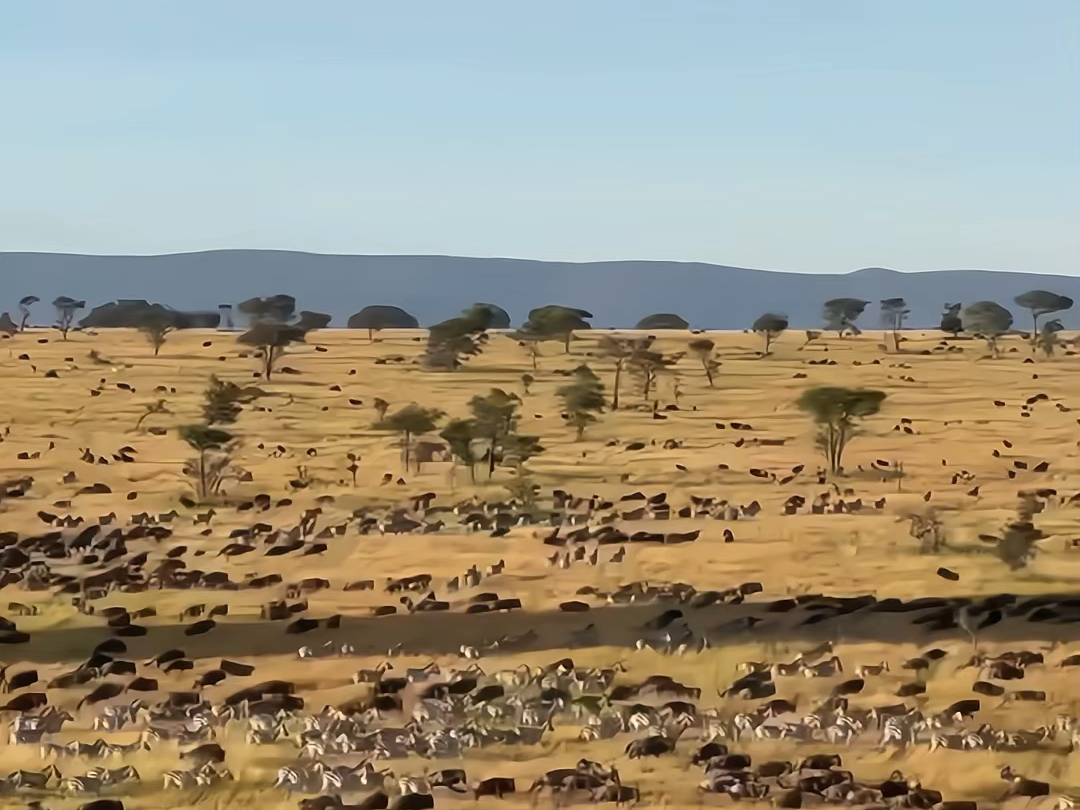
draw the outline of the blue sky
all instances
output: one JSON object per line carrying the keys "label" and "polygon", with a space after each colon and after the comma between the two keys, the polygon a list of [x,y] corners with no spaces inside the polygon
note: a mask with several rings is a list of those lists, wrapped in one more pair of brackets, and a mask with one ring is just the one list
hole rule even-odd
{"label": "blue sky", "polygon": [[357,253],[436,253],[574,260],[673,259],[814,272],[844,272],[871,264],[915,270],[965,267],[1077,274],[1080,254],[1080,3],[1075,0],[715,0],[257,0],[33,0],[0,9],[0,249],[106,253],[153,253],[231,247],[258,247]]}

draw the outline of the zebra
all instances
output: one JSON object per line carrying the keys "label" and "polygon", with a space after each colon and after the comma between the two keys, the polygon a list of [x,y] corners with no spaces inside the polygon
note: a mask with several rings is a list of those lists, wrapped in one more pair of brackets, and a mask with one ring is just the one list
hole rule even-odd
{"label": "zebra", "polygon": [[321,788],[326,767],[322,762],[317,761],[307,766],[284,766],[278,770],[274,787],[296,792],[305,792],[312,793],[317,792]]}
{"label": "zebra", "polygon": [[54,764],[41,771],[18,770],[12,773],[7,777],[8,784],[14,788],[25,788],[35,790],[45,790],[52,779],[62,779],[59,769]]}

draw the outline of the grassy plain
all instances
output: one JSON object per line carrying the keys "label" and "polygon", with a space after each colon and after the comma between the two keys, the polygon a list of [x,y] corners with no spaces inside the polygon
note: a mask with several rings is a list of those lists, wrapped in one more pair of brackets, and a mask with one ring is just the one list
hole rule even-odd
{"label": "grassy plain", "polygon": [[[309,616],[344,615],[342,630],[297,638],[258,618],[258,608],[285,590],[112,593],[101,604],[157,608],[148,637],[131,640],[131,659],[178,645],[196,659],[195,671],[163,678],[170,690],[185,689],[221,655],[257,663],[256,679],[290,678],[313,707],[357,696],[351,673],[378,663],[399,643],[395,668],[437,661],[444,667],[463,666],[457,648],[536,628],[540,641],[530,649],[484,657],[485,671],[546,663],[566,654],[568,633],[593,620],[601,630],[602,646],[570,652],[580,665],[627,662],[629,681],[662,671],[703,688],[701,705],[734,708],[716,695],[743,659],[787,660],[823,635],[777,619],[703,653],[679,658],[632,650],[637,628],[658,606],[601,607],[581,616],[554,610],[586,584],[606,589],[635,580],[690,583],[701,590],[761,581],[765,600],[810,593],[899,597],[1064,593],[1080,585],[1080,553],[1069,542],[1080,535],[1080,511],[1065,502],[1080,489],[1080,360],[1065,353],[1046,360],[1013,337],[999,360],[986,359],[982,342],[959,339],[945,352],[939,332],[906,332],[899,352],[885,350],[881,333],[803,344],[801,331],[788,333],[762,358],[757,335],[711,332],[721,365],[711,388],[699,363],[688,356],[662,375],[656,392],[661,420],[624,374],[623,409],[605,413],[579,443],[562,419],[556,393],[570,369],[586,361],[611,389],[612,365],[596,354],[595,334],[581,333],[567,356],[558,343],[544,344],[537,370],[515,341],[496,336],[482,355],[452,374],[422,370],[423,333],[388,332],[372,343],[364,332],[325,330],[290,348],[270,383],[252,379],[257,363],[225,332],[174,332],[156,358],[139,332],[104,329],[99,334],[31,332],[0,343],[2,477],[34,476],[29,495],[0,504],[1,529],[26,535],[46,531],[37,512],[82,515],[90,522],[113,511],[122,526],[133,513],[179,511],[172,537],[151,551],[151,564],[177,544],[204,554],[199,566],[228,572],[235,582],[250,574],[281,573],[287,582],[325,576],[334,587],[310,596]],[[478,472],[478,483],[448,462],[425,462],[420,472],[403,470],[396,436],[372,428],[374,397],[389,401],[391,412],[413,401],[464,417],[469,398],[495,387],[521,395],[521,433],[538,435],[546,451],[528,463],[528,474],[547,496],[553,488],[616,500],[627,492],[667,493],[674,512],[697,494],[763,507],[754,519],[619,522],[624,530],[702,531],[697,542],[674,546],[632,545],[623,563],[576,564],[564,571],[548,565],[547,527],[522,526],[497,539],[485,532],[333,537],[325,554],[300,558],[215,557],[231,530],[262,520],[278,527],[291,525],[322,496],[320,526],[343,522],[356,508],[406,506],[418,493],[435,492],[441,505],[476,495],[488,501],[507,500],[515,471]],[[181,468],[192,452],[177,436],[177,426],[197,421],[209,375],[259,385],[271,395],[246,408],[235,428],[242,441],[237,460],[253,480],[227,488],[230,504],[262,492],[294,502],[253,517],[219,503],[208,538],[177,499],[191,488]],[[810,502],[834,483],[818,484],[813,425],[793,404],[806,387],[826,384],[880,389],[888,395],[880,414],[868,419],[844,459],[848,474],[835,482],[867,504],[862,514],[783,515],[783,502],[797,492]],[[862,619],[829,631],[845,667],[889,659],[894,669],[858,698],[860,706],[886,703],[904,677],[897,664],[933,644],[953,651],[921,699],[931,711],[969,694],[973,675],[953,671],[972,652],[966,633],[926,638],[905,627]],[[158,771],[178,765],[168,747],[132,758],[147,782],[124,799],[129,807],[295,805],[295,799],[268,788],[275,768],[295,756],[287,745],[250,749],[240,739],[227,746],[237,785],[197,795],[158,793]],[[44,679],[67,670],[108,634],[100,619],[79,614],[65,597],[8,587],[2,600],[38,605],[39,615],[17,619],[32,642],[0,651],[14,670],[35,662]],[[385,578],[431,572],[439,598],[443,579],[503,559],[506,573],[485,580],[479,588],[521,598],[525,611],[499,615],[421,614],[372,619],[369,608],[394,601],[377,587]],[[883,778],[896,767],[955,798],[988,798],[1000,792],[998,754],[912,751],[898,761],[894,754],[859,748],[843,754],[855,774]],[[508,774],[525,780],[581,757],[615,760],[627,738],[585,746],[568,726],[537,749],[484,750],[464,760],[471,779]],[[997,533],[1014,514],[1019,489],[1056,488],[1060,500],[1035,517],[1046,537],[1029,567],[1011,571],[977,535]],[[644,764],[620,761],[624,782],[640,784],[648,804],[698,803],[688,744],[675,756]],[[1030,728],[1075,712],[1079,691],[1067,671],[1049,667],[1023,684],[1050,692],[1046,705],[1009,704],[985,714],[996,726]],[[1073,627],[1006,624],[987,633],[980,649],[1047,648],[1063,655]],[[1008,762],[1026,775],[1066,786],[1080,778],[1080,769],[1063,753],[1010,755]],[[919,555],[906,515],[936,508],[946,526],[948,546],[940,555]],[[214,632],[196,639],[184,638],[181,611],[196,603],[231,607]],[[295,647],[331,639],[356,645],[356,657],[297,662]],[[39,765],[36,746],[0,745],[0,772]],[[828,694],[828,683],[798,678],[779,694],[805,701]],[[756,759],[802,755],[776,743],[748,743]],[[656,344],[667,354],[685,351],[689,335],[664,332]],[[375,579],[376,591],[342,592],[341,586],[357,579]],[[78,694],[51,690],[52,704],[75,704]],[[355,487],[346,468],[350,451],[361,458]],[[877,459],[903,469],[902,477],[873,470]],[[76,494],[96,481],[108,485],[110,494]],[[124,445],[135,449],[133,463],[111,461]],[[167,410],[136,423],[149,405],[161,400]],[[233,679],[206,694],[222,696],[245,682]],[[396,772],[419,772],[423,762],[393,763]],[[53,809],[77,806],[75,799],[48,797]],[[80,460],[86,450],[112,463],[90,464]],[[805,470],[783,486],[776,482],[800,464]],[[936,575],[939,566],[960,574],[954,583]],[[92,740],[85,711],[75,726]],[[527,395],[520,379],[526,371],[536,378]],[[751,476],[751,468],[774,472],[776,480]],[[287,484],[300,476],[310,483],[300,490]]]}

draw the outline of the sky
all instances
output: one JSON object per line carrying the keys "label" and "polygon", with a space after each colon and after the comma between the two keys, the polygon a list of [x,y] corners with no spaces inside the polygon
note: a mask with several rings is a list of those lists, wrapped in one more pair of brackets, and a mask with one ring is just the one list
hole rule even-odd
{"label": "sky", "polygon": [[273,248],[335,253],[453,254],[583,261],[621,259],[683,260],[809,272],[845,272],[869,265],[912,271],[961,267],[1080,274],[1080,3],[1075,0],[296,0],[34,0],[4,3],[0,21],[0,251],[163,253],[224,248]]}

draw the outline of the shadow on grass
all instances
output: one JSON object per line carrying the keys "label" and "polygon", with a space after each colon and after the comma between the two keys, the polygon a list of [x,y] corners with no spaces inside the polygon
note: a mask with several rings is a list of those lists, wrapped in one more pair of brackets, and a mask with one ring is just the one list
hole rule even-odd
{"label": "shadow on grass", "polygon": [[[294,654],[300,645],[318,646],[327,641],[352,644],[358,655],[382,655],[400,643],[402,653],[424,655],[457,654],[461,645],[482,646],[506,637],[535,631],[535,637],[514,645],[502,645],[499,651],[504,654],[603,646],[633,648],[638,638],[658,632],[643,630],[645,624],[671,608],[682,610],[686,623],[697,633],[707,634],[714,648],[751,642],[816,643],[826,639],[850,643],[867,642],[898,644],[931,645],[951,640],[970,641],[969,633],[959,628],[935,631],[912,622],[931,611],[888,613],[863,611],[806,625],[814,614],[805,610],[771,614],[768,603],[714,606],[697,610],[681,605],[651,603],[647,605],[603,606],[584,613],[518,611],[498,614],[422,613],[379,617],[346,617],[338,630],[319,629],[302,635],[286,634],[287,622],[250,622],[221,620],[211,633],[194,637],[184,635],[187,625],[148,625],[148,635],[125,639],[130,653],[123,657],[147,658],[168,648],[179,648],[196,658],[256,656]],[[35,632],[29,643],[0,650],[6,658],[45,663],[72,661],[87,657],[97,643],[113,634],[105,628],[65,628]],[[1030,622],[1023,617],[1009,618],[978,632],[978,641],[1066,643],[1080,639],[1080,607],[1074,612],[1078,623]],[[743,629],[737,623],[749,615],[761,620],[752,630]],[[595,624],[595,632],[584,640],[574,632]]]}

